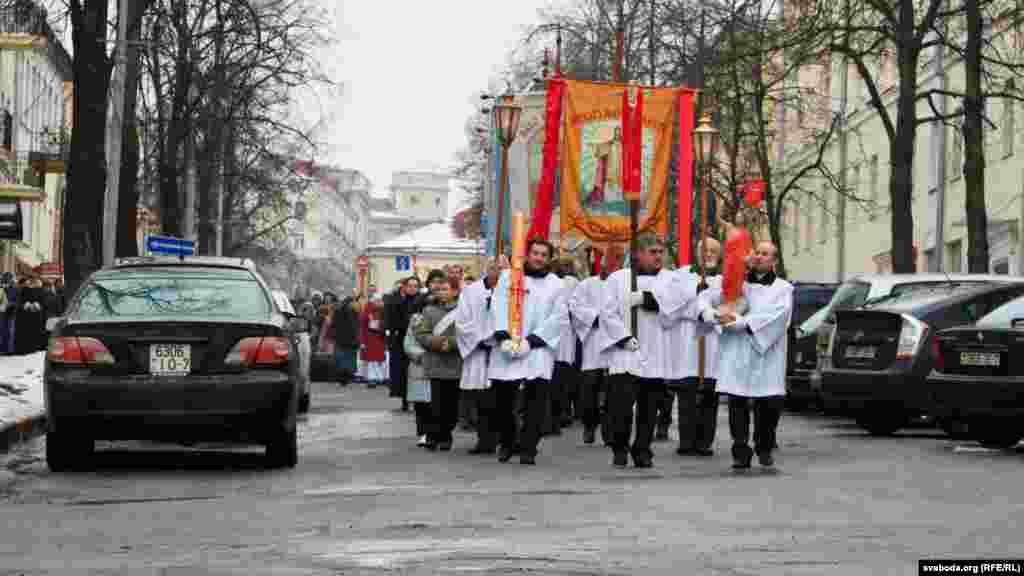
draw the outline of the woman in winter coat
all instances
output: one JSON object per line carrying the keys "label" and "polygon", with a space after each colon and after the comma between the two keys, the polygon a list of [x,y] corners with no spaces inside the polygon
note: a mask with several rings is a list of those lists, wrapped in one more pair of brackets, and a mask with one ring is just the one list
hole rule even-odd
{"label": "woman in winter coat", "polygon": [[18,298],[18,309],[16,319],[16,335],[15,340],[16,354],[21,355],[30,354],[45,349],[45,311],[44,294],[39,280],[33,278],[27,282],[25,287],[21,289]]}
{"label": "woman in winter coat", "polygon": [[362,347],[360,354],[362,360],[366,367],[367,386],[372,388],[386,383],[387,377],[386,366],[387,356],[386,341],[383,318],[383,300],[380,294],[376,294],[366,305],[360,316],[360,339]]}
{"label": "woman in winter coat", "polygon": [[432,428],[428,433],[428,448],[446,451],[451,449],[453,441],[453,432],[457,424],[459,404],[459,381],[462,369],[462,358],[457,344],[454,317],[461,280],[457,277],[448,277],[449,283],[439,285],[437,290],[432,294],[433,300],[425,307],[417,324],[411,327],[419,344],[426,350],[423,360],[424,375],[431,381],[431,412]]}
{"label": "woman in winter coat", "polygon": [[344,385],[352,381],[357,369],[357,355],[360,348],[359,333],[359,315],[361,304],[357,298],[347,297],[336,305],[331,327],[335,346],[335,360],[340,382]]}

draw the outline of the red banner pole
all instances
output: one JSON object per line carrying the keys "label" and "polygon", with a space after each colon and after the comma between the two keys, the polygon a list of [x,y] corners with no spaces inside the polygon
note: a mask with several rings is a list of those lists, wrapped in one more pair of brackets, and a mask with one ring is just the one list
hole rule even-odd
{"label": "red banner pole", "polygon": [[555,190],[556,172],[559,166],[558,147],[560,140],[560,134],[563,97],[566,85],[564,80],[555,79],[548,81],[545,108],[545,138],[544,142],[541,178],[527,238],[531,239],[537,237],[548,239],[550,232],[550,226],[553,210],[553,201]]}
{"label": "red banner pole", "polygon": [[693,208],[693,164],[694,152],[693,148],[694,112],[694,92],[687,90],[681,90],[678,101],[679,119],[679,130],[677,184],[677,217],[678,265],[682,267],[691,263],[692,216]]}

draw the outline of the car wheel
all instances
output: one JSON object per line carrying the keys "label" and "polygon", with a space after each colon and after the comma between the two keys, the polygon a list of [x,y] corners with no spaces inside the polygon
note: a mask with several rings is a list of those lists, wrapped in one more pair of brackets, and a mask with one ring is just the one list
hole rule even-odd
{"label": "car wheel", "polygon": [[301,395],[298,406],[298,412],[302,413],[306,413],[309,411],[310,403],[310,395],[307,391]]}
{"label": "car wheel", "polygon": [[1013,423],[1001,420],[997,420],[979,426],[975,437],[984,447],[1002,449],[1014,447],[1021,440],[1022,436],[1020,430],[1016,428]]}
{"label": "car wheel", "polygon": [[297,429],[293,428],[289,431],[280,433],[272,440],[267,444],[266,453],[267,465],[271,468],[292,468],[296,466],[297,462]]}
{"label": "car wheel", "polygon": [[806,399],[787,396],[785,400],[785,405],[786,409],[792,412],[802,412],[808,410],[809,403]]}
{"label": "car wheel", "polygon": [[85,469],[88,465],[94,449],[94,443],[92,439],[77,437],[72,434],[63,434],[50,432],[46,436],[46,458],[49,469],[53,472],[62,472]]}
{"label": "car wheel", "polygon": [[891,436],[906,424],[906,416],[900,413],[882,411],[878,413],[861,414],[857,418],[857,424],[868,431],[872,436]]}

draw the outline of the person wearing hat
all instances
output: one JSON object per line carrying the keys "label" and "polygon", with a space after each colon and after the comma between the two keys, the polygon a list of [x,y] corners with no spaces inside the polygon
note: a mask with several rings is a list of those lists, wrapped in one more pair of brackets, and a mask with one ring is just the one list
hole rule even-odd
{"label": "person wearing hat", "polygon": [[[651,449],[658,408],[666,392],[665,382],[672,360],[679,352],[673,349],[671,334],[679,320],[677,311],[697,296],[698,278],[694,275],[682,275],[662,269],[665,256],[664,241],[649,233],[637,239],[638,249],[629,266],[637,270],[637,290],[632,289],[631,268],[623,268],[607,278],[599,324],[600,347],[608,355],[610,427],[612,435],[613,466],[626,467],[630,452],[636,468],[650,468],[654,463]],[[633,409],[636,405],[636,434],[631,447],[630,440],[633,427]],[[632,326],[632,312],[636,308],[636,326]]]}

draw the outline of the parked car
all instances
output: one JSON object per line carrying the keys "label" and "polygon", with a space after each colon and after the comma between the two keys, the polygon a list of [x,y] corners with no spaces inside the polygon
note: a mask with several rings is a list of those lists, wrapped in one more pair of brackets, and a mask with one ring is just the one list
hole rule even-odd
{"label": "parked car", "polygon": [[[292,338],[295,342],[299,360],[299,374],[301,382],[301,388],[298,409],[299,414],[308,412],[310,404],[310,391],[311,379],[310,375],[312,350],[310,331],[293,332]],[[285,292],[276,289],[272,293],[279,310],[290,319],[297,316],[293,302],[289,300]]]}
{"label": "parked car", "polygon": [[270,290],[249,260],[200,257],[141,257],[121,260],[90,275],[74,296],[64,317],[52,319],[43,377],[47,419],[46,459],[52,471],[60,471],[87,465],[96,440],[140,439],[188,443],[200,441],[232,441],[265,444],[268,466],[293,467],[297,462],[296,416],[301,386],[294,333],[308,330],[305,318],[289,318],[275,307]]}
{"label": "parked car", "polygon": [[964,427],[968,436],[992,447],[1012,447],[1024,437],[1024,298],[1018,298],[994,309],[971,326],[963,326],[940,331],[933,342],[934,368],[928,379],[928,388],[932,396],[934,417],[951,426]]}
{"label": "parked car", "polygon": [[891,296],[865,305],[859,309],[839,311],[833,340],[831,365],[822,371],[822,385],[824,398],[851,411],[859,424],[874,435],[889,435],[906,425],[912,417],[932,413],[931,397],[924,383],[933,366],[931,340],[937,331],[974,322],[990,311],[1011,300],[1024,295],[1024,282],[985,285],[953,284],[934,286]]}
{"label": "parked car", "polygon": [[[810,387],[813,392],[820,395],[821,371],[828,367],[831,360],[831,341],[835,326],[835,313],[840,310],[856,309],[867,302],[938,285],[959,284],[987,284],[995,282],[1014,282],[1022,279],[1003,275],[961,274],[887,274],[883,275],[857,275],[843,282],[836,291],[828,305],[818,311],[798,326],[797,337],[814,334],[817,336],[817,367],[810,377]],[[835,412],[837,408],[823,401],[825,412]]]}
{"label": "parked car", "polygon": [[835,283],[794,282],[793,298],[794,302],[793,313],[789,334],[787,370],[787,405],[792,409],[802,409],[810,402],[816,402],[820,399],[819,392],[810,388],[810,377],[817,365],[817,339],[815,334],[804,334],[797,329],[807,319],[830,302],[839,285]]}

